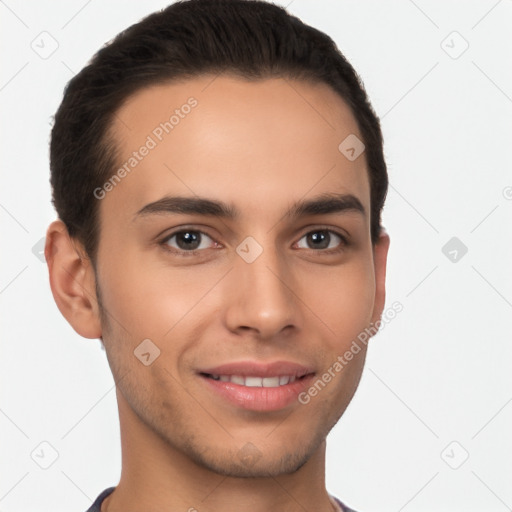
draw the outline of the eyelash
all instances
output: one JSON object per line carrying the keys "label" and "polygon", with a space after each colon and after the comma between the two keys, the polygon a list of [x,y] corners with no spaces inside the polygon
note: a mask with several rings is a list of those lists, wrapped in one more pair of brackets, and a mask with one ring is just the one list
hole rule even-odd
{"label": "eyelash", "polygon": [[[214,242],[217,243],[212,237],[203,231],[196,229],[182,228],[169,234],[158,243],[164,250],[180,257],[198,256],[204,249],[187,250],[187,251],[174,248],[169,248],[168,242],[174,237],[182,233],[196,233],[209,238]],[[339,253],[346,249],[350,245],[346,236],[339,232],[330,228],[325,227],[321,227],[304,233],[300,238],[299,241],[310,234],[322,232],[326,232],[331,235],[333,234],[341,239],[338,247],[334,249],[308,249],[308,250],[325,255],[331,255]]]}

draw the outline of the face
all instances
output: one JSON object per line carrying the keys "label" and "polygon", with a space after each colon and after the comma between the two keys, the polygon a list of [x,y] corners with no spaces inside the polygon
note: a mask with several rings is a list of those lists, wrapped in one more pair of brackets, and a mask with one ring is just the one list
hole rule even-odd
{"label": "face", "polygon": [[[201,466],[229,476],[263,476],[294,472],[315,454],[351,400],[360,378],[366,351],[366,345],[339,369],[335,364],[361,332],[379,318],[383,305],[384,244],[372,245],[370,237],[370,190],[364,153],[352,162],[337,147],[350,134],[362,138],[348,106],[327,86],[279,79],[251,82],[227,76],[206,76],[189,81],[151,87],[138,92],[118,111],[112,132],[119,146],[119,166],[128,165],[98,193],[101,224],[96,274],[102,309],[102,337],[118,389],[121,423],[138,422],[148,432],[161,438],[170,452],[179,452]],[[330,368],[331,380],[321,379]]]}

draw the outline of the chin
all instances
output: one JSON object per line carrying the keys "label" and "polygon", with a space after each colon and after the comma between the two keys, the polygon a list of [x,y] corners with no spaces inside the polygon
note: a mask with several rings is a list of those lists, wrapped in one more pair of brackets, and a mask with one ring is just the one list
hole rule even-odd
{"label": "chin", "polygon": [[227,448],[219,450],[219,447],[201,447],[189,444],[184,453],[187,457],[203,468],[223,476],[237,478],[264,478],[277,477],[281,475],[292,474],[300,470],[318,450],[324,440],[324,436],[318,435],[317,437],[302,443],[297,443],[296,447],[290,446],[278,448],[268,444],[260,450],[255,444],[248,442],[239,449]]}
{"label": "chin", "polygon": [[230,458],[225,456],[221,458],[210,459],[204,456],[196,457],[196,463],[213,472],[223,476],[235,478],[265,478],[276,477],[287,474],[292,474],[296,472],[307,463],[312,454],[297,453],[293,454],[283,454],[282,458],[276,460],[275,455],[269,456],[261,455],[257,461],[243,461],[237,460],[238,453],[233,453]]}

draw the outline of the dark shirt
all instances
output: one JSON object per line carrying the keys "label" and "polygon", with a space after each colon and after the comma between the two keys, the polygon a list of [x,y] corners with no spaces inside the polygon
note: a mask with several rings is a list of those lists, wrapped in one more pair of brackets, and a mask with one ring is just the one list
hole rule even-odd
{"label": "dark shirt", "polygon": [[[85,512],[101,512],[101,505],[104,499],[114,491],[115,487],[111,487],[104,490],[97,498],[90,508]],[[344,512],[357,512],[351,509],[344,505],[336,498],[334,498],[341,507]]]}

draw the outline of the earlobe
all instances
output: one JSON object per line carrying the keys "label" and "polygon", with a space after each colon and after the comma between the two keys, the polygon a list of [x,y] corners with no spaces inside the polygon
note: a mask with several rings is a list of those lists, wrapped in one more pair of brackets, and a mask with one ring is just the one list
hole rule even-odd
{"label": "earlobe", "polygon": [[390,242],[389,235],[384,231],[382,231],[377,242],[374,246],[373,252],[374,256],[375,288],[375,294],[374,309],[372,317],[372,323],[376,323],[380,318],[384,308],[386,295],[386,278],[387,258]]}
{"label": "earlobe", "polygon": [[60,311],[77,333],[86,338],[98,338],[102,335],[100,318],[96,295],[94,270],[90,261],[82,247],[77,241],[71,239],[66,227],[62,221],[58,220],[51,223],[47,231],[45,250],[45,255],[49,271],[50,284],[53,296]]}

